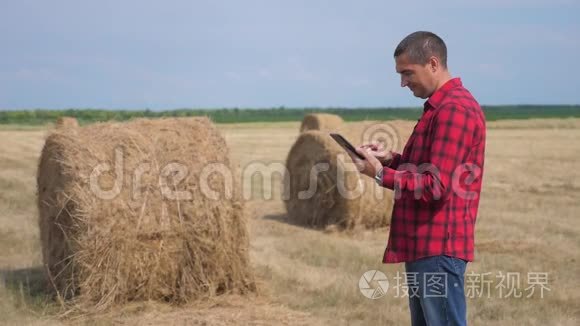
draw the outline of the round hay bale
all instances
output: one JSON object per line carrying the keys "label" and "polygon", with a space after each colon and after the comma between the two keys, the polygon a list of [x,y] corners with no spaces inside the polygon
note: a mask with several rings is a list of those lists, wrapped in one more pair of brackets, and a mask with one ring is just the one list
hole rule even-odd
{"label": "round hay bale", "polygon": [[[285,203],[289,219],[295,223],[315,227],[337,226],[344,230],[362,226],[368,228],[382,227],[390,224],[394,192],[378,186],[374,180],[360,174],[346,152],[329,136],[328,132],[318,131],[308,131],[299,135],[288,155],[286,164],[287,172],[284,178]],[[395,121],[393,122],[363,122],[344,125],[337,131],[355,146],[368,142],[379,140],[383,137],[392,141],[392,150],[401,151],[412,129],[412,123]]]}
{"label": "round hay bale", "polygon": [[236,171],[228,179],[228,171],[234,168],[224,139],[214,125],[206,118],[137,120],[126,123],[99,123],[80,128],[76,131],[58,130],[47,138],[40,160],[37,177],[39,221],[43,258],[51,283],[61,297],[70,298],[81,307],[105,309],[113,304],[134,300],[161,300],[179,303],[227,292],[244,293],[256,290],[249,262],[249,241]]}
{"label": "round hay bale", "polygon": [[300,132],[304,132],[310,130],[321,130],[330,131],[338,129],[343,123],[343,120],[340,116],[332,114],[321,113],[317,114],[308,114],[304,117],[300,128]]}
{"label": "round hay bale", "polygon": [[[298,224],[316,227],[325,227],[332,225],[350,229],[360,225],[370,228],[389,225],[390,210],[392,203],[392,194],[381,188],[371,179],[360,175],[353,163],[343,150],[326,132],[316,131],[308,131],[299,135],[298,139],[291,149],[289,153],[286,165],[288,171],[284,179],[285,186],[289,193],[284,199],[290,220]],[[383,196],[379,200],[374,196]]]}
{"label": "round hay bale", "polygon": [[58,129],[75,128],[79,127],[79,125],[77,119],[73,117],[59,117],[56,122],[56,128]]}

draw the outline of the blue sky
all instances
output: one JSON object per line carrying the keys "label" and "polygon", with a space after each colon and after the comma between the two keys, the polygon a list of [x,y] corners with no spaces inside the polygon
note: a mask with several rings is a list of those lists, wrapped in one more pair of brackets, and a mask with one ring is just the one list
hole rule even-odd
{"label": "blue sky", "polygon": [[289,1],[223,1],[219,0],[165,1],[0,1],[0,109],[95,107],[102,108],[151,109],[239,107],[366,106],[421,106],[423,101],[399,86],[399,77],[394,70],[393,50],[403,37],[416,30],[430,30],[440,35],[448,44],[450,73],[461,78],[481,104],[580,104],[580,1],[553,0],[423,1]]}

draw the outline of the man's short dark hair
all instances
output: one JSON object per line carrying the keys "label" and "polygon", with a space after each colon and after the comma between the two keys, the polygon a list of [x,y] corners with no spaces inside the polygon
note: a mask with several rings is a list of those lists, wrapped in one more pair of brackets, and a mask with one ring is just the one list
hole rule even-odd
{"label": "man's short dark hair", "polygon": [[411,34],[404,38],[398,45],[394,53],[394,57],[397,57],[403,54],[406,54],[411,62],[417,64],[427,64],[431,55],[439,58],[440,62],[443,67],[447,68],[447,49],[443,40],[434,33],[426,31],[419,31]]}

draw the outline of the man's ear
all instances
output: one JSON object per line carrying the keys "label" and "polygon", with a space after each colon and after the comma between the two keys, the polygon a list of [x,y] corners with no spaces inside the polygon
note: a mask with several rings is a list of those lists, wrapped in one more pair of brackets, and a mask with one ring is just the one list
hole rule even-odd
{"label": "man's ear", "polygon": [[440,68],[440,63],[438,58],[434,56],[431,56],[429,59],[429,68],[433,73],[437,72]]}

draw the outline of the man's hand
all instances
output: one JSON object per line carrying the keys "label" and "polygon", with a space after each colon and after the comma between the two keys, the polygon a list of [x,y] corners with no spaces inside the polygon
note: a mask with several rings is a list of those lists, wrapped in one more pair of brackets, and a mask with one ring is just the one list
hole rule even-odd
{"label": "man's hand", "polygon": [[356,148],[356,151],[360,154],[366,158],[363,160],[359,158],[354,154],[353,154],[348,151],[347,152],[357,167],[360,173],[368,176],[374,178],[376,175],[383,167],[381,163],[376,157],[371,154],[371,150],[361,146]]}
{"label": "man's hand", "polygon": [[369,153],[379,160],[382,164],[384,166],[388,165],[391,161],[393,157],[392,151],[387,151],[381,143],[373,143],[369,144],[363,144],[360,148],[369,150]]}

